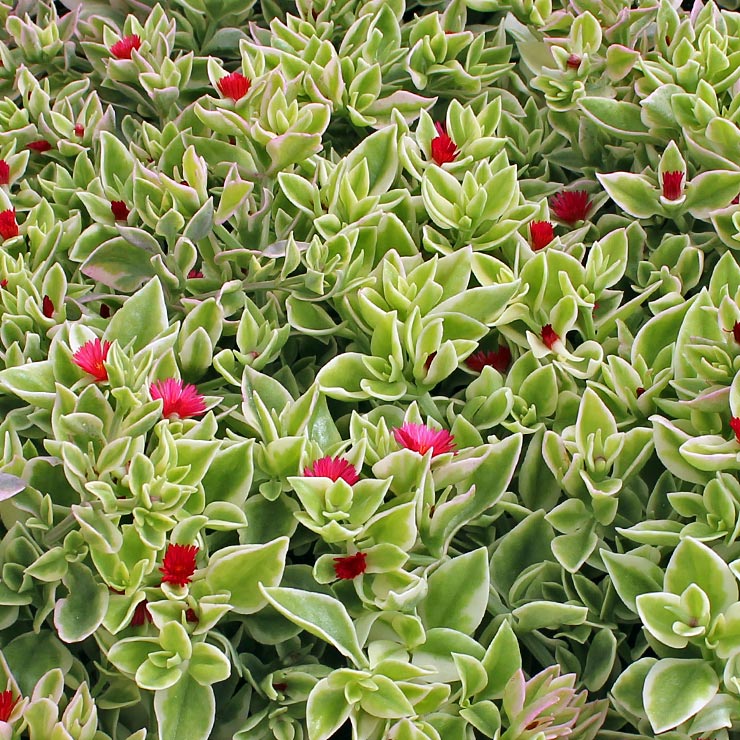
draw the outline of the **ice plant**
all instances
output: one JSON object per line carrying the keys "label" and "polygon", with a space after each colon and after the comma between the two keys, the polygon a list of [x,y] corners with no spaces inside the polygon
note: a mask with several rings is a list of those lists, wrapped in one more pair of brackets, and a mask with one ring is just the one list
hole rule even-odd
{"label": "ice plant", "polygon": [[558,219],[570,225],[573,225],[580,221],[585,220],[591,207],[591,203],[587,192],[583,190],[577,190],[573,191],[563,191],[553,196],[550,203],[551,209]]}
{"label": "ice plant", "polygon": [[403,447],[424,455],[427,451],[432,450],[432,457],[454,451],[455,443],[453,435],[448,431],[443,429],[439,430],[433,429],[423,424],[418,424],[406,421],[402,426],[393,430],[395,440]]}
{"label": "ice plant", "polygon": [[116,221],[127,221],[130,211],[125,202],[120,200],[115,200],[110,202],[111,211]]}
{"label": "ice plant", "polygon": [[96,382],[101,382],[108,379],[108,374],[106,369],[104,363],[107,358],[111,344],[109,341],[97,338],[87,342],[78,349],[74,354],[72,358],[74,362],[84,371],[94,377]]}
{"label": "ice plant", "polygon": [[664,172],[662,179],[662,196],[667,200],[672,201],[679,200],[683,194],[683,185],[684,173],[679,171],[674,171],[672,172]]}
{"label": "ice plant", "polygon": [[486,351],[482,350],[468,357],[465,362],[470,369],[480,373],[487,366],[491,366],[500,373],[505,373],[511,362],[512,355],[508,346],[501,344],[497,350],[492,350]]}
{"label": "ice plant", "polygon": [[19,228],[17,223],[14,209],[10,209],[0,212],[0,236],[4,240],[18,236],[19,232]]}
{"label": "ice plant", "polygon": [[20,699],[20,695],[13,701],[12,694],[12,690],[7,690],[0,693],[0,721],[4,722],[8,722],[11,715],[16,705]]}
{"label": "ice plant", "polygon": [[566,62],[567,67],[574,69],[578,69],[582,61],[581,57],[575,54],[571,54],[568,58]]}
{"label": "ice plant", "polygon": [[110,318],[111,314],[111,309],[107,304],[103,303],[104,304],[101,304],[99,313],[102,318]]}
{"label": "ice plant", "polygon": [[455,143],[447,133],[445,125],[438,121],[435,126],[438,135],[431,140],[431,154],[434,161],[438,166],[454,161],[457,155],[457,151]]}
{"label": "ice plant", "polygon": [[134,49],[139,50],[141,46],[141,40],[139,36],[135,34],[123,37],[112,46],[110,50],[113,57],[120,60],[123,59],[131,59],[132,52]]}
{"label": "ice plant", "polygon": [[363,552],[358,552],[352,555],[333,558],[333,568],[338,579],[347,580],[351,580],[365,572],[367,567],[366,560],[368,555]]}
{"label": "ice plant", "polygon": [[547,221],[535,221],[530,223],[530,242],[533,250],[537,251],[549,245],[554,240],[554,228],[551,222]]}
{"label": "ice plant", "polygon": [[203,273],[199,270],[195,269],[191,269],[188,273],[187,278],[190,279],[199,279],[204,277]]}
{"label": "ice plant", "polygon": [[335,481],[342,479],[350,485],[354,485],[359,480],[359,476],[356,470],[349,461],[342,457],[334,457],[326,456],[317,460],[310,466],[305,468],[303,472],[304,477],[325,477]]}
{"label": "ice plant", "polygon": [[174,378],[169,378],[152,383],[150,387],[150,393],[153,400],[162,400],[163,404],[162,413],[165,418],[177,418],[184,419],[204,414],[206,407],[204,397],[198,393],[196,386],[191,384],[183,384],[182,380]]}
{"label": "ice plant", "polygon": [[48,318],[52,318],[54,313],[55,309],[54,305],[51,299],[48,295],[44,295],[42,301],[42,311],[44,316]]}
{"label": "ice plant", "polygon": [[85,132],[85,128],[84,126],[80,124],[76,124],[74,127],[74,134],[78,137],[83,137]]}
{"label": "ice plant", "polygon": [[247,95],[251,85],[251,80],[238,72],[234,72],[219,79],[217,85],[218,89],[224,97],[231,99],[235,102]]}
{"label": "ice plant", "polygon": [[35,152],[42,153],[48,151],[52,149],[51,143],[44,139],[40,139],[29,143],[26,148]]}
{"label": "ice plant", "polygon": [[541,334],[541,338],[544,344],[550,349],[552,349],[555,343],[560,340],[559,336],[554,330],[551,324],[548,324],[542,327]]}
{"label": "ice plant", "polygon": [[740,417],[732,417],[730,420],[730,426],[735,434],[737,442],[740,443]]}
{"label": "ice plant", "polygon": [[170,583],[180,586],[184,586],[190,582],[196,568],[196,556],[199,550],[197,546],[191,545],[169,544],[165,553],[162,566],[159,570],[162,574],[162,583]]}
{"label": "ice plant", "polygon": [[0,185],[5,185],[9,184],[10,176],[10,171],[8,163],[4,159],[0,159]]}

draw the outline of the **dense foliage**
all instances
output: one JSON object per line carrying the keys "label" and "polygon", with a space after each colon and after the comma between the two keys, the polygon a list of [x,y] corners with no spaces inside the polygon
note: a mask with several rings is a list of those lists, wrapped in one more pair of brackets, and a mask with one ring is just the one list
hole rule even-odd
{"label": "dense foliage", "polygon": [[682,7],[674,0],[296,0],[124,0],[59,4],[3,0],[0,9],[0,677],[1,740],[323,740],[334,737],[374,740],[729,739],[740,730],[740,306],[740,18],[733,2]]}

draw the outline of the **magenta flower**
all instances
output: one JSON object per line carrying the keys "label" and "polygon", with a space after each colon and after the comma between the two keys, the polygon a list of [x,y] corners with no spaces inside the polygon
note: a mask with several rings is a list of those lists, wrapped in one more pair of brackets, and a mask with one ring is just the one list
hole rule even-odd
{"label": "magenta flower", "polygon": [[43,139],[39,139],[29,143],[26,147],[28,149],[36,152],[41,153],[48,151],[52,149],[52,145],[47,141]]}
{"label": "magenta flower", "polygon": [[74,362],[84,371],[94,377],[96,382],[100,382],[108,380],[108,374],[104,364],[107,358],[111,346],[111,342],[96,338],[87,342],[78,349],[74,354],[72,358]]}
{"label": "magenta flower", "polygon": [[434,124],[438,134],[431,142],[431,151],[432,157],[436,164],[440,166],[455,160],[457,155],[457,151],[455,143],[447,133],[445,125],[441,121]]}
{"label": "magenta flower", "polygon": [[5,185],[9,184],[10,175],[9,166],[7,162],[3,159],[0,159],[0,185]]}
{"label": "magenta flower", "polygon": [[672,172],[664,172],[662,180],[662,194],[665,199],[671,201],[679,200],[682,196],[683,192],[683,185],[684,173],[679,171]]}
{"label": "magenta flower", "polygon": [[541,338],[544,344],[550,349],[552,349],[555,343],[560,340],[559,336],[554,330],[551,324],[548,324],[542,327],[541,334]]}
{"label": "magenta flower", "polygon": [[155,381],[150,387],[150,393],[153,400],[161,399],[163,403],[162,413],[164,418],[176,417],[182,419],[193,417],[203,414],[206,408],[204,397],[197,392],[196,386],[189,384],[184,384],[180,379],[168,378],[162,381]]}
{"label": "magenta flower", "polygon": [[52,318],[54,313],[55,309],[54,305],[51,299],[48,295],[44,295],[42,301],[42,309],[43,315],[47,318]]}
{"label": "magenta flower", "polygon": [[535,252],[549,245],[554,239],[554,228],[552,223],[548,221],[535,221],[530,223],[530,235],[531,247]]}
{"label": "magenta flower", "polygon": [[12,697],[12,690],[7,690],[0,693],[0,721],[4,722],[8,722],[11,715],[14,709],[21,697],[19,695],[14,701]]}
{"label": "magenta flower", "polygon": [[338,579],[347,580],[351,580],[365,572],[367,567],[366,562],[367,554],[362,552],[358,552],[353,555],[341,557],[335,557],[333,566]]}
{"label": "magenta flower", "polygon": [[120,60],[123,59],[131,59],[132,52],[134,49],[138,51],[141,46],[141,40],[139,36],[135,34],[123,37],[112,46],[110,50],[113,57]]}
{"label": "magenta flower", "polygon": [[204,277],[204,275],[201,271],[196,269],[191,269],[193,270],[190,270],[187,276],[188,279],[199,279]]}
{"label": "magenta flower", "polygon": [[83,137],[85,133],[85,127],[81,124],[76,124],[74,127],[74,134],[78,137]]}
{"label": "magenta flower", "polygon": [[432,457],[454,451],[455,443],[453,435],[447,430],[437,430],[421,424],[406,422],[399,428],[393,430],[395,439],[399,445],[423,455],[428,451],[432,449]]}
{"label": "magenta flower", "polygon": [[217,85],[218,89],[224,97],[228,98],[236,102],[245,96],[248,92],[251,86],[251,80],[238,72],[234,72],[219,79]]}
{"label": "magenta flower", "polygon": [[159,570],[162,574],[162,583],[171,583],[179,586],[183,586],[190,582],[196,568],[196,556],[200,549],[193,545],[169,544],[165,553],[162,566]]}
{"label": "magenta flower", "polygon": [[17,223],[14,209],[10,209],[0,212],[0,236],[4,240],[18,236],[19,232],[19,228]]}
{"label": "magenta flower", "polygon": [[732,417],[729,424],[731,428],[735,434],[737,442],[740,443],[740,418],[736,417]]}
{"label": "magenta flower", "polygon": [[580,221],[585,220],[591,207],[591,203],[587,192],[583,190],[578,190],[574,191],[563,191],[552,197],[550,205],[551,209],[558,219],[570,225],[573,225]]}
{"label": "magenta flower", "polygon": [[326,456],[315,461],[313,465],[304,469],[303,474],[306,477],[325,477],[335,481],[341,478],[350,485],[354,485],[359,480],[359,476],[356,470],[349,461],[342,457],[334,457]]}
{"label": "magenta flower", "polygon": [[480,373],[485,366],[491,366],[500,373],[505,373],[511,362],[512,357],[510,349],[504,344],[501,344],[497,350],[480,351],[470,356],[466,359],[466,364],[470,369]]}
{"label": "magenta flower", "polygon": [[110,202],[111,211],[116,221],[127,221],[130,211],[125,202],[120,200],[115,200]]}

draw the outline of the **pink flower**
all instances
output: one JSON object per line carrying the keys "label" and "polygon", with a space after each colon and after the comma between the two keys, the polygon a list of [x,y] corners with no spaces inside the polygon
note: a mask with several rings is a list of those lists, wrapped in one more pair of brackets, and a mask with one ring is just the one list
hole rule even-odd
{"label": "pink flower", "polygon": [[132,52],[134,49],[139,50],[141,46],[141,40],[139,36],[135,34],[123,37],[112,46],[110,50],[113,57],[117,59],[131,59]]}
{"label": "pink flower", "polygon": [[236,102],[245,96],[248,92],[251,86],[251,80],[238,72],[234,72],[223,77],[218,81],[217,86],[222,95]]}
{"label": "pink flower", "polygon": [[551,222],[547,221],[535,221],[530,223],[530,233],[532,250],[537,251],[549,245],[554,240],[554,228]]}
{"label": "pink flower", "polygon": [[17,223],[14,209],[10,209],[0,212],[0,236],[4,240],[18,236],[19,232],[19,228]]}
{"label": "pink flower", "polygon": [[552,349],[555,343],[560,340],[559,336],[554,330],[551,324],[548,324],[542,327],[541,334],[541,338],[544,344],[550,349]]}
{"label": "pink flower", "polygon": [[0,693],[0,721],[4,722],[8,722],[11,715],[16,705],[21,698],[19,695],[14,701],[12,697],[12,690],[7,690]]}
{"label": "pink flower", "polygon": [[330,456],[326,456],[315,461],[313,465],[304,469],[303,474],[306,477],[325,477],[335,481],[341,478],[351,486],[358,482],[359,476],[356,470],[349,461],[342,457],[331,458]]}
{"label": "pink flower", "polygon": [[685,173],[678,171],[673,172],[664,172],[662,180],[662,194],[665,199],[671,201],[679,200],[682,197],[683,189],[682,185]]}
{"label": "pink flower", "polygon": [[155,381],[150,387],[151,396],[153,400],[161,399],[163,403],[162,413],[164,418],[170,418],[175,417],[183,419],[204,414],[206,407],[204,397],[198,393],[195,385],[189,384],[184,384],[180,379],[168,378],[162,381]]}
{"label": "pink flower", "polygon": [[435,163],[440,166],[455,160],[457,155],[456,145],[447,133],[445,125],[441,121],[434,124],[438,134],[431,142],[431,151],[432,157]]}
{"label": "pink flower", "polygon": [[0,159],[0,185],[5,185],[9,184],[10,175],[9,166],[7,162],[3,159]]}
{"label": "pink flower", "polygon": [[104,363],[107,358],[111,344],[109,341],[102,341],[98,338],[87,342],[78,349],[74,354],[72,358],[74,362],[84,371],[93,376],[97,382],[108,380],[108,374],[106,369]]}
{"label": "pink flower", "polygon": [[730,428],[735,432],[736,439],[740,444],[740,418],[736,417],[732,417],[730,420]]}
{"label": "pink flower", "polygon": [[512,356],[510,350],[505,344],[501,344],[497,350],[485,351],[480,351],[468,357],[465,363],[470,369],[480,373],[485,366],[491,366],[500,373],[505,373],[510,364]]}
{"label": "pink flower", "polygon": [[366,564],[367,554],[362,552],[358,552],[352,555],[341,557],[335,557],[333,565],[337,578],[344,580],[349,580],[353,579],[366,571],[367,566]]}
{"label": "pink flower", "polygon": [[110,202],[111,211],[116,221],[127,221],[130,211],[125,202],[120,200],[115,200]]}
{"label": "pink flower", "polygon": [[26,148],[33,151],[41,153],[48,151],[52,149],[52,145],[47,140],[41,139],[29,143]]}
{"label": "pink flower", "polygon": [[162,567],[158,569],[163,574],[162,579],[162,583],[171,583],[179,586],[183,586],[190,582],[196,568],[196,556],[200,549],[193,545],[169,544],[165,553]]}
{"label": "pink flower", "polygon": [[393,430],[395,439],[399,445],[423,455],[429,450],[432,450],[432,457],[454,451],[455,444],[454,437],[446,430],[435,430],[423,424],[406,422],[399,428]]}
{"label": "pink flower", "polygon": [[54,313],[55,309],[54,305],[51,299],[48,295],[44,295],[42,302],[42,311],[44,316],[48,318],[52,318]]}
{"label": "pink flower", "polygon": [[574,191],[563,191],[552,197],[550,205],[553,212],[558,219],[570,225],[573,225],[580,221],[585,220],[591,207],[591,203],[587,192],[583,190],[578,190]]}

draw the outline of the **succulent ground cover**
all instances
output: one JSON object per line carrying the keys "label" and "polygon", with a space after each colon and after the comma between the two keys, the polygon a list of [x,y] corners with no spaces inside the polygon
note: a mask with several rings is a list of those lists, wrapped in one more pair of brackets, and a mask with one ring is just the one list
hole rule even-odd
{"label": "succulent ground cover", "polygon": [[740,16],[734,3],[602,0],[191,0],[46,3],[2,0],[0,11],[0,739],[4,740],[327,740],[555,740],[732,740],[740,731],[740,98]]}

